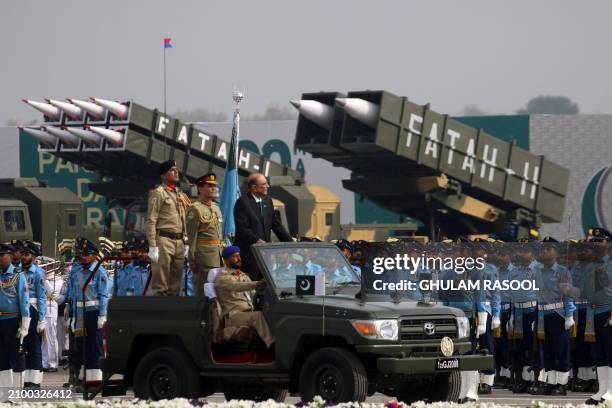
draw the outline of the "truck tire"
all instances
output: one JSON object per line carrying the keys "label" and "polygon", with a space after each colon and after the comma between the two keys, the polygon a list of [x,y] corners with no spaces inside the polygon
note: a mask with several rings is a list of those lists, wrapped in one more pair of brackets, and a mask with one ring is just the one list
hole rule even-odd
{"label": "truck tire", "polygon": [[366,372],[362,363],[354,354],[344,348],[328,347],[316,351],[307,358],[300,372],[299,383],[300,394],[303,400],[310,401],[318,395],[327,401],[333,401],[337,403],[354,401],[363,402],[367,398],[368,384]]}
{"label": "truck tire", "polygon": [[173,348],[165,347],[153,350],[144,356],[137,366],[134,375],[134,394],[136,398],[147,400],[155,400],[178,398],[194,398],[199,396],[199,372],[193,363],[183,351]]}
{"label": "truck tire", "polygon": [[288,389],[284,388],[262,388],[255,385],[249,387],[231,388],[224,390],[224,396],[227,401],[234,400],[246,400],[258,402],[262,402],[270,399],[280,403],[284,402],[288,394]]}
{"label": "truck tire", "polygon": [[407,404],[413,403],[417,401],[434,402],[448,401],[453,402],[457,402],[459,396],[461,385],[461,377],[459,371],[454,371],[449,373],[436,375],[432,380],[425,382],[420,381],[406,384],[397,396],[398,400]]}

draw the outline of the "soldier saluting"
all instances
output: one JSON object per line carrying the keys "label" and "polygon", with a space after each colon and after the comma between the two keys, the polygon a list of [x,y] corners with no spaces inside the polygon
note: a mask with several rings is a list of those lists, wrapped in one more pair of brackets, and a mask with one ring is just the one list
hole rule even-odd
{"label": "soldier saluting", "polygon": [[189,243],[188,259],[191,270],[195,275],[196,296],[203,296],[203,285],[210,269],[221,267],[222,235],[222,216],[219,206],[212,200],[220,195],[215,173],[210,173],[200,177],[196,181],[199,200],[188,209],[187,215],[186,226]]}
{"label": "soldier saluting", "polygon": [[180,287],[180,281],[185,259],[185,212],[190,203],[189,198],[178,189],[179,177],[179,172],[174,160],[170,160],[161,164],[158,169],[163,183],[149,193],[148,202],[148,210],[146,228],[146,237],[149,243],[149,257],[151,261],[153,278],[152,283],[152,289],[157,296],[178,296]]}

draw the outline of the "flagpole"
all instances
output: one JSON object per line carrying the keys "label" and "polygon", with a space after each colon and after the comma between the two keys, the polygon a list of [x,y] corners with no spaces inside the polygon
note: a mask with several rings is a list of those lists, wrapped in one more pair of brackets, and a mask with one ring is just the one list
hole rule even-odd
{"label": "flagpole", "polygon": [[167,112],[167,104],[166,106],[167,100],[167,94],[166,63],[166,52],[167,48],[165,44],[164,43],[163,62],[163,88],[164,86],[163,92],[164,114],[168,113]]}

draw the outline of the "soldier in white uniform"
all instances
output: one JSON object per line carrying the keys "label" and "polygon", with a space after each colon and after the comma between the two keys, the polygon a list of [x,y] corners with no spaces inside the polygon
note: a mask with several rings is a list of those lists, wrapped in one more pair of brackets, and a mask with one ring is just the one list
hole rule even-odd
{"label": "soldier in white uniform", "polygon": [[[43,339],[42,355],[43,361],[43,371],[48,372],[57,372],[60,351],[58,341],[58,302],[64,282],[57,268],[47,271],[45,283],[47,289],[48,309],[45,319],[47,322],[46,335]],[[62,335],[64,335],[62,327]]]}

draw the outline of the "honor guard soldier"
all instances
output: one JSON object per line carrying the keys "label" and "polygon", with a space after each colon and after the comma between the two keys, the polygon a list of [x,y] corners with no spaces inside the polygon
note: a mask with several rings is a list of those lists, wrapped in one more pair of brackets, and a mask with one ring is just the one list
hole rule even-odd
{"label": "honor guard soldier", "polygon": [[15,249],[8,244],[0,244],[0,365],[0,387],[8,387],[17,388],[22,386],[20,376],[23,369],[23,363],[19,356],[20,341],[27,335],[30,323],[29,295],[26,276],[12,266],[12,253]]}
{"label": "honor guard soldier", "polygon": [[139,266],[138,261],[134,254],[137,245],[135,240],[124,241],[121,256],[127,258],[131,259],[131,261],[126,261],[115,271],[115,280],[114,291],[116,296],[133,296],[138,293],[134,287],[137,276],[139,279]]}
{"label": "honor guard soldier", "polygon": [[23,241],[14,239],[10,241],[10,245],[14,248],[14,250],[12,254],[13,259],[12,262],[15,267],[18,267],[21,263],[22,252],[23,246]]}
{"label": "honor guard soldier", "polygon": [[[64,285],[64,281],[61,276],[59,268],[59,261],[54,261],[43,267],[46,271],[46,278],[45,283],[47,291],[47,297],[48,305],[46,319],[46,335],[43,339],[42,357],[43,369],[44,372],[56,372],[58,369],[60,348],[59,345],[59,339],[64,336],[63,329],[58,323],[58,311],[59,307],[58,300],[61,296],[61,292]],[[63,330],[58,331],[58,327]]]}
{"label": "honor guard soldier", "polygon": [[219,197],[219,189],[215,173],[210,173],[200,177],[196,181],[198,192],[198,200],[192,204],[187,213],[186,227],[189,244],[188,260],[190,269],[195,275],[195,286],[196,296],[202,296],[204,283],[206,281],[209,270],[221,266],[221,252],[223,248],[222,215],[219,207],[213,200]]}
{"label": "honor guard soldier", "polygon": [[585,404],[594,405],[601,403],[608,404],[612,403],[612,261],[605,262],[612,239],[612,234],[602,228],[595,228],[588,242],[593,246],[595,267],[586,279],[586,297],[589,303],[589,308],[587,312],[587,318],[585,338],[590,339],[594,338],[595,342],[592,349],[596,367],[598,380],[598,391],[587,400]]}
{"label": "honor guard soldier", "polygon": [[47,299],[47,291],[45,281],[45,271],[39,266],[35,262],[36,257],[40,256],[40,249],[38,245],[29,241],[25,241],[21,249],[22,257],[21,262],[22,270],[27,279],[29,291],[30,314],[31,320],[29,330],[24,342],[24,346],[27,353],[25,359],[25,369],[23,378],[25,388],[39,388],[42,381],[42,336],[46,329]]}
{"label": "honor guard soldier", "polygon": [[557,261],[559,254],[558,242],[552,238],[548,237],[543,240],[539,257],[540,263],[536,268],[536,281],[538,289],[538,339],[543,341],[543,357],[547,378],[547,384],[543,388],[542,393],[548,395],[565,395],[571,367],[570,360],[570,331],[574,325],[573,313],[576,309],[572,299],[563,294],[564,287],[570,287],[572,283],[570,272],[565,267],[560,265]]}
{"label": "honor guard soldier", "polygon": [[[511,353],[507,327],[511,316],[512,300],[512,295],[510,290],[502,290],[500,293],[501,307],[500,320],[500,331],[499,336],[496,340],[495,351],[496,368],[498,377],[494,388],[508,388],[510,385],[511,374],[510,367],[510,357]],[[493,246],[495,254],[495,262],[497,269],[497,279],[500,281],[509,281],[513,265],[511,262],[512,258],[511,248],[505,243],[498,241]]]}
{"label": "honor guard soldier", "polygon": [[[531,369],[536,366],[541,367],[539,356],[534,356],[533,352],[535,337],[535,327],[537,319],[537,290],[512,290],[512,315],[507,324],[508,336],[513,339],[515,353],[511,356],[514,375],[514,382],[512,392],[517,393],[525,393],[529,388],[532,381],[534,386],[540,379],[544,381],[545,377],[539,378],[540,372],[536,373]],[[537,240],[530,238],[520,239],[518,244],[514,244],[513,268],[510,274],[510,281],[531,281],[535,279],[535,272],[540,263],[536,260],[537,248]]]}
{"label": "honor guard soldier", "polygon": [[[75,339],[75,347],[73,356],[76,360],[77,366],[82,366],[83,346],[86,347],[85,375],[88,383],[96,384],[102,380],[102,373],[100,369],[99,360],[103,353],[101,329],[106,321],[109,294],[107,271],[100,265],[83,293],[84,285],[97,266],[97,259],[98,250],[94,244],[86,239],[80,243],[81,267],[72,271],[69,296],[72,302]],[[86,334],[85,346],[83,344],[83,338]]]}
{"label": "honor guard soldier", "polygon": [[185,213],[191,203],[188,197],[178,189],[179,177],[179,172],[175,162],[171,160],[163,163],[159,166],[158,171],[162,179],[162,184],[157,187],[149,193],[148,202],[148,209],[146,227],[146,237],[149,244],[149,255],[153,273],[152,288],[156,296],[178,296],[180,288],[180,281],[185,259]]}

